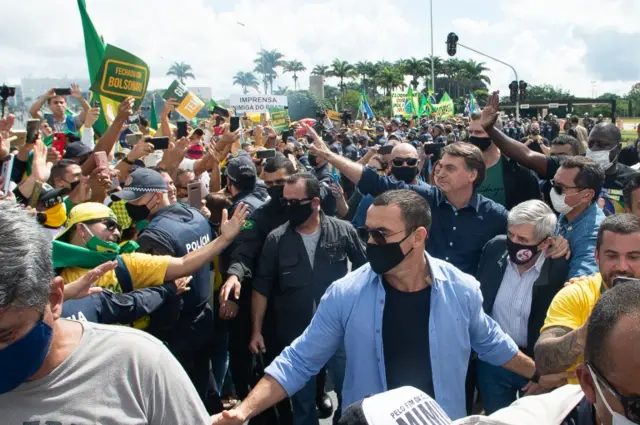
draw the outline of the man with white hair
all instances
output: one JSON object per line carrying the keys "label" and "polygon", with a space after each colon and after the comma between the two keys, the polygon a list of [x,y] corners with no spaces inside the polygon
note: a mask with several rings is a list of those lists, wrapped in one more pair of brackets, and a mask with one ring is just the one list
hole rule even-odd
{"label": "man with white hair", "polygon": [[[568,261],[563,257],[556,259],[549,258],[544,253],[551,243],[557,222],[556,216],[546,204],[539,200],[530,200],[517,205],[509,213],[507,223],[508,227],[507,235],[497,236],[487,243],[483,250],[478,269],[477,278],[481,285],[484,309],[516,343],[521,351],[533,357],[533,350],[546,316],[546,312],[556,293],[562,289],[568,275]],[[488,415],[515,402],[517,392],[528,384],[526,379],[503,368],[478,360],[476,380]]]}

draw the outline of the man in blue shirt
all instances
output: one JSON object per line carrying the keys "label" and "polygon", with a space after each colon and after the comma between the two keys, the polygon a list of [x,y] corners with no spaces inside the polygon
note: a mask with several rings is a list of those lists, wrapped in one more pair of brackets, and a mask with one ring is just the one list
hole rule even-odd
{"label": "man in blue shirt", "polygon": [[265,370],[266,375],[238,408],[213,417],[213,424],[240,424],[287,396],[297,392],[316,374],[343,343],[346,351],[346,365],[343,389],[343,406],[347,406],[368,396],[404,386],[413,386],[433,397],[453,420],[466,415],[464,387],[469,357],[472,349],[477,352],[480,359],[494,365],[500,365],[547,388],[566,382],[566,374],[540,376],[532,359],[520,352],[515,344],[483,310],[479,283],[472,277],[443,261],[434,258],[424,252],[431,223],[431,212],[427,201],[412,190],[387,191],[376,198],[368,212],[366,223],[368,230],[367,256],[370,262],[336,282],[327,290],[309,327]]}

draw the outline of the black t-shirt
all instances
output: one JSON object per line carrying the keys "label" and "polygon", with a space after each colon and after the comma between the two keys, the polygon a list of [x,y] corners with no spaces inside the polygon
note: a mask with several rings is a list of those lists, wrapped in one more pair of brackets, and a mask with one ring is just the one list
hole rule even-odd
{"label": "black t-shirt", "polygon": [[[633,174],[637,173],[637,171],[623,164],[617,163],[615,173],[605,175],[605,179],[600,197],[605,200],[604,212],[608,215],[616,213],[624,213],[624,201],[622,189],[627,181]],[[560,167],[561,162],[568,157],[564,156],[551,156],[547,158],[547,175],[543,177],[551,181],[556,172]]]}
{"label": "black t-shirt", "polygon": [[[534,141],[533,140],[528,146],[530,150],[537,152],[542,154],[543,153],[538,143]],[[551,146],[550,145],[549,141],[545,138],[543,136],[539,136],[541,139],[543,144],[547,147]],[[532,140],[534,136],[530,136],[520,139],[520,142],[524,144],[525,143],[531,139]]]}
{"label": "black t-shirt", "polygon": [[383,314],[382,336],[387,384],[388,390],[399,388],[403,386],[412,386],[421,390],[435,399],[430,358],[429,337],[429,326],[431,286],[417,292],[401,292],[391,286],[383,278],[383,283],[386,293],[386,299]]}
{"label": "black t-shirt", "polygon": [[595,412],[592,404],[588,401],[586,397],[583,398],[562,422],[560,425],[596,425]]}

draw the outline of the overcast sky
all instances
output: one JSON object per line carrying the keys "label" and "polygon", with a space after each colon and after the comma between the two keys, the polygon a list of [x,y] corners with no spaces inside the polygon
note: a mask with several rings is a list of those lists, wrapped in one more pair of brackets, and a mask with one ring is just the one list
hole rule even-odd
{"label": "overcast sky", "polygon": [[[429,12],[429,2],[425,0],[229,0],[86,0],[89,13],[105,41],[142,57],[151,67],[150,88],[166,88],[172,79],[164,75],[173,61],[185,61],[193,66],[196,79],[188,85],[211,86],[215,98],[224,98],[241,90],[231,85],[233,75],[239,71],[251,71],[261,40],[264,48],[280,50],[289,59],[301,60],[309,70],[300,76],[300,87],[308,88],[308,75],[315,64],[329,64],[335,57],[352,62],[429,56],[431,50]],[[458,0],[454,1],[433,0],[435,55],[446,56],[445,36],[452,30],[459,35],[460,42],[511,64],[518,70],[520,78],[532,84],[546,83],[569,90],[578,96],[591,97],[594,83],[596,94],[607,92],[626,93],[640,78],[640,57],[633,50],[640,38],[637,18],[640,14],[640,0]],[[85,58],[81,23],[76,2],[72,0],[22,0],[2,3],[3,23],[0,27],[0,82],[17,83],[21,77],[88,77]],[[493,88],[505,91],[514,74],[502,65],[459,48],[458,57],[486,61]],[[274,86],[294,86],[290,74],[279,76]],[[237,21],[245,23],[246,27],[238,26]]]}

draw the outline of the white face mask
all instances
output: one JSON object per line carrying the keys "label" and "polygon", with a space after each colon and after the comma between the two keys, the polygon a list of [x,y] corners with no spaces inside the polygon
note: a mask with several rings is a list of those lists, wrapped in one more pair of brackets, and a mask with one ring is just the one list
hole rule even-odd
{"label": "white face mask", "polygon": [[601,398],[607,409],[612,416],[612,425],[636,425],[636,424],[621,414],[612,410],[605,398],[602,392],[598,378],[595,375],[591,367],[592,366],[587,365],[588,368],[595,386]]}
{"label": "white face mask", "polygon": [[568,206],[565,202],[565,194],[559,194],[552,188],[550,192],[550,199],[552,203],[554,209],[559,213],[565,215],[571,212],[575,207]]}
{"label": "white face mask", "polygon": [[601,166],[603,170],[607,170],[611,166],[610,155],[611,150],[593,151],[587,148],[586,157],[592,160]]}

